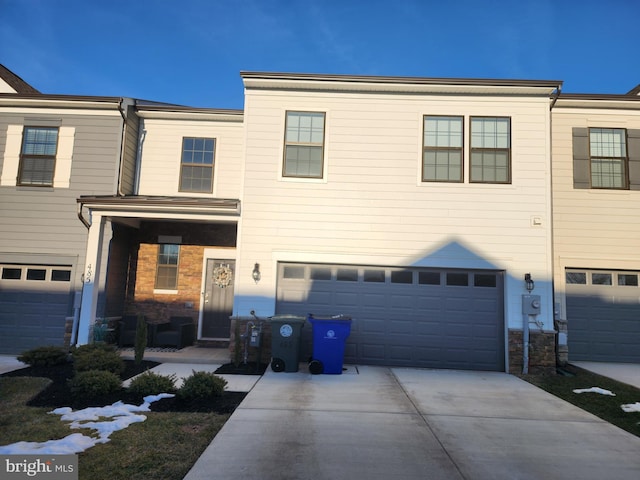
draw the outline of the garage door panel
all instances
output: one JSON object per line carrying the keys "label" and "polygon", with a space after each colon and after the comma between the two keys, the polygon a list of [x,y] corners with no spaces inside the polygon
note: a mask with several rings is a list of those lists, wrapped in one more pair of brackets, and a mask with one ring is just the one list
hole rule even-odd
{"label": "garage door panel", "polygon": [[[303,294],[303,296],[306,296],[308,303],[317,304],[326,304],[331,303],[332,292],[328,292],[318,291],[313,290],[307,294],[309,295]],[[297,298],[303,298],[302,297]]]}
{"label": "garage door panel", "polygon": [[71,282],[70,280],[72,267],[68,265],[6,265],[0,265],[0,347],[0,353],[16,354],[35,347],[45,345],[62,345],[64,341],[65,319],[69,315]]}
{"label": "garage door panel", "polygon": [[[640,302],[640,288],[634,284],[628,284],[627,279],[632,277],[637,279],[639,271],[611,271],[580,269],[566,269],[566,296],[568,331],[569,360],[640,363]],[[601,276],[606,273],[612,280],[611,285],[601,285],[593,284],[593,275]]]}
{"label": "garage door panel", "polygon": [[[345,362],[401,366],[415,366],[433,368],[463,368],[504,371],[504,324],[502,306],[502,274],[498,272],[486,272],[495,288],[480,288],[473,285],[474,273],[454,271],[450,275],[443,270],[378,268],[353,266],[311,265],[302,267],[307,272],[319,267],[331,272],[331,281],[313,282],[309,278],[283,279],[282,270],[285,265],[297,266],[302,264],[280,264],[276,312],[304,314],[311,312],[318,314],[344,314],[353,316],[352,330],[345,353]],[[287,291],[296,288],[301,291],[307,290],[306,296],[313,301],[313,310],[308,304],[291,302]],[[450,286],[432,284],[444,279],[457,286]],[[339,281],[340,278],[349,278],[357,281]],[[479,360],[483,366],[475,365]]]}

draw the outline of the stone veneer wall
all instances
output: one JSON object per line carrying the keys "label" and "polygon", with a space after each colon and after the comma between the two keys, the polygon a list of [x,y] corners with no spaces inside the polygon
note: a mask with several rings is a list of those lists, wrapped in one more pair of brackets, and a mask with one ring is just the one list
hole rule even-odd
{"label": "stone veneer wall", "polygon": [[[530,345],[529,356],[529,374],[555,373],[556,361],[556,332],[541,332],[530,329],[529,340]],[[523,369],[523,334],[522,330],[509,330],[508,335],[509,357],[509,373],[516,374],[521,374]]]}
{"label": "stone veneer wall", "polygon": [[[244,362],[245,345],[242,337],[247,331],[247,324],[251,322],[258,324],[254,317],[231,317],[231,335],[229,345],[230,362]],[[261,363],[269,364],[271,360],[271,324],[266,321],[262,323],[262,334]],[[258,348],[254,347],[248,347],[247,352],[247,362],[256,362],[258,355]]]}

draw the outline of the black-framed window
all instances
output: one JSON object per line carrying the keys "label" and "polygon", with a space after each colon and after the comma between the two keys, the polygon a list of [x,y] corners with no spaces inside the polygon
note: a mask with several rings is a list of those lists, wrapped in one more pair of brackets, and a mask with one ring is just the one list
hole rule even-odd
{"label": "black-framed window", "polygon": [[463,182],[463,116],[424,116],[423,127],[423,149],[422,180],[426,182]]}
{"label": "black-framed window", "polygon": [[288,177],[323,178],[325,114],[321,112],[309,112],[287,111],[286,116],[283,176]]}
{"label": "black-framed window", "polygon": [[185,137],[183,139],[181,163],[180,182],[179,191],[184,192],[211,193],[213,190],[213,182],[215,147],[215,138],[207,138]]}
{"label": "black-framed window", "polygon": [[59,131],[57,127],[24,127],[21,153],[17,185],[42,186],[53,186],[58,139],[58,135]]}
{"label": "black-framed window", "polygon": [[470,122],[471,141],[470,150],[470,183],[511,183],[511,119],[507,117],[471,117]]}
{"label": "black-framed window", "polygon": [[590,166],[591,174],[591,188],[617,189],[624,189],[628,188],[627,173],[627,137],[625,129],[617,128],[589,128],[589,135]]}
{"label": "black-framed window", "polygon": [[176,290],[178,286],[178,273],[179,263],[180,245],[172,244],[160,244],[158,247],[158,253],[156,273],[155,288],[159,289]]}

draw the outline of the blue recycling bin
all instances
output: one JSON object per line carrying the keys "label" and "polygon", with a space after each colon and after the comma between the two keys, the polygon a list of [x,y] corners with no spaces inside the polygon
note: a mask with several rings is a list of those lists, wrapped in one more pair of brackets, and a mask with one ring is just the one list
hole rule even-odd
{"label": "blue recycling bin", "polygon": [[313,374],[342,374],[345,345],[351,330],[351,317],[342,315],[330,317],[315,317],[310,314],[307,319],[311,323],[313,331],[313,352],[312,359],[309,364],[309,371]]}

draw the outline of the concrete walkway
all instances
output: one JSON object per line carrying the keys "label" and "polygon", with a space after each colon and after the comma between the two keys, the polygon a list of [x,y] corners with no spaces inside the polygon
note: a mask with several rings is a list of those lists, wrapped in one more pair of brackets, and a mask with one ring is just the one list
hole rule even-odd
{"label": "concrete walkway", "polygon": [[640,476],[640,439],[511,375],[499,373],[351,366],[345,374],[311,376],[302,364],[299,373],[275,373],[269,370],[256,384],[185,478],[186,480],[231,479],[281,480],[286,479],[427,479],[561,479],[565,478],[635,480]]}
{"label": "concrete walkway", "polygon": [[628,384],[640,389],[640,364],[592,362],[581,361],[577,362],[571,362],[573,365],[603,376]]}

